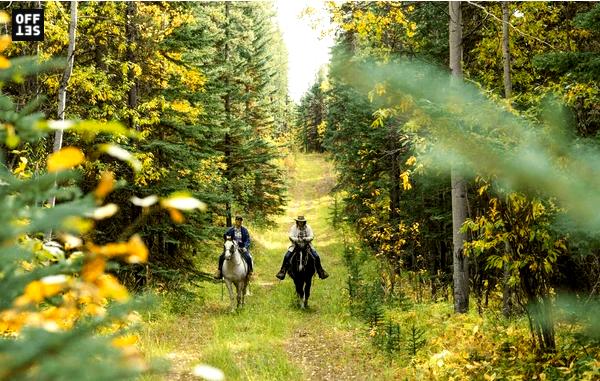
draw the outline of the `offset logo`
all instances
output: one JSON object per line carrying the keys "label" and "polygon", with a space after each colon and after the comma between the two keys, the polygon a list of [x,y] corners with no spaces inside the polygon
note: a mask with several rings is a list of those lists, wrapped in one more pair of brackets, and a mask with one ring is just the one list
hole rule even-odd
{"label": "offset logo", "polygon": [[44,41],[44,9],[12,9],[12,41]]}

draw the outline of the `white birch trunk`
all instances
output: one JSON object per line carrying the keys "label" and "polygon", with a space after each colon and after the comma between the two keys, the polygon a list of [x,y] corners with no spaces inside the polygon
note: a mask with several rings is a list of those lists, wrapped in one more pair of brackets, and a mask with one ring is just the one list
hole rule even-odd
{"label": "white birch trunk", "polygon": [[[71,1],[71,18],[69,28],[69,42],[67,54],[67,64],[61,80],[58,92],[58,97],[57,120],[65,120],[64,116],[66,105],[67,87],[73,70],[75,42],[76,38],[77,16],[77,1]],[[53,147],[53,152],[57,152],[62,148],[63,136],[63,130],[60,129],[55,131]],[[55,196],[50,201],[50,207],[54,207],[55,203]]]}
{"label": "white birch trunk", "polygon": [[[469,307],[469,279],[468,258],[464,256],[464,250],[465,234],[460,232],[460,229],[467,217],[467,191],[466,182],[463,176],[453,167],[451,171],[452,220],[453,222],[453,274],[454,296],[454,306],[455,312],[462,313],[467,312]],[[449,1],[449,8],[450,19],[449,26],[449,59],[453,77],[458,81],[462,80],[463,76],[462,69],[462,22],[461,1]]]}

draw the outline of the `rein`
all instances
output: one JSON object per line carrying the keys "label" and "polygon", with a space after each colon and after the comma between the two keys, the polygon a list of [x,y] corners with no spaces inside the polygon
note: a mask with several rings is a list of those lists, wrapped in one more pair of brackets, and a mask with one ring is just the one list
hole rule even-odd
{"label": "rein", "polygon": [[293,263],[294,259],[298,254],[299,256],[298,271],[301,272],[308,266],[308,260],[310,255],[312,255],[307,251],[310,249],[308,245],[303,246],[305,247],[297,247],[295,251],[290,260],[290,263]]}

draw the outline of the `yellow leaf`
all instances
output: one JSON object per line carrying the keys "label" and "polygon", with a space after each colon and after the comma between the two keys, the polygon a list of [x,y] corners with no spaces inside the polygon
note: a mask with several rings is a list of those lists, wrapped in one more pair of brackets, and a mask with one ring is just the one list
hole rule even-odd
{"label": "yellow leaf", "polygon": [[85,233],[89,231],[93,226],[93,222],[89,221],[91,220],[84,219],[80,217],[73,216],[71,217],[67,217],[63,222],[63,228],[76,231],[80,233]]}
{"label": "yellow leaf", "polygon": [[33,264],[29,262],[25,261],[21,261],[21,266],[24,270],[29,271],[33,270]]}
{"label": "yellow leaf", "polygon": [[63,234],[59,237],[63,242],[63,243],[65,250],[70,250],[82,246],[83,242],[80,238],[73,235],[67,234]]}
{"label": "yellow leaf", "polygon": [[113,339],[111,342],[113,346],[117,347],[122,348],[122,347],[131,346],[137,343],[138,341],[138,337],[134,335],[125,335]]}
{"label": "yellow leaf", "polygon": [[92,213],[92,216],[95,220],[99,220],[104,219],[110,217],[115,214],[118,210],[119,209],[117,205],[113,203],[109,203],[109,204],[103,206],[95,209]]}
{"label": "yellow leaf", "polygon": [[191,210],[195,209],[206,210],[206,204],[186,194],[177,194],[165,199],[161,200],[161,206],[167,208],[171,208],[181,210]]}
{"label": "yellow leaf", "polygon": [[152,195],[141,199],[135,196],[133,196],[130,200],[134,205],[142,207],[148,207],[154,204],[158,201],[158,197],[154,195]]}
{"label": "yellow leaf", "polygon": [[10,44],[11,42],[11,36],[7,35],[4,35],[0,36],[0,52],[6,50]]}
{"label": "yellow leaf", "polygon": [[122,242],[118,243],[109,243],[103,246],[97,246],[93,244],[90,244],[89,247],[90,252],[108,257],[113,257],[123,255],[128,253],[128,247],[127,243]]}
{"label": "yellow leaf", "polygon": [[406,161],[405,164],[411,166],[415,164],[416,162],[416,158],[414,156],[410,156]]}
{"label": "yellow leaf", "polygon": [[103,297],[111,298],[120,301],[126,301],[129,295],[125,287],[120,284],[116,278],[111,275],[104,274],[95,282],[99,289],[100,293]]}
{"label": "yellow leaf", "polygon": [[102,199],[108,195],[114,188],[115,181],[113,173],[109,171],[106,171],[102,173],[100,182],[94,192],[94,195],[98,198]]}
{"label": "yellow leaf", "polygon": [[93,303],[91,304],[85,304],[85,306],[82,311],[82,314],[86,315],[99,316],[104,316],[106,313],[106,308],[100,305]]}
{"label": "yellow leaf", "polygon": [[15,304],[19,305],[23,305],[29,302],[41,302],[44,298],[43,286],[42,286],[41,282],[36,280],[28,284],[25,289],[24,294],[22,300],[21,298],[17,299]]}
{"label": "yellow leaf", "polygon": [[48,297],[55,295],[62,290],[68,279],[65,275],[46,276],[40,280],[33,281],[26,286],[22,297],[18,298],[15,302],[16,305],[23,306],[29,302],[38,303]]}
{"label": "yellow leaf", "polygon": [[182,213],[179,211],[175,209],[171,208],[167,208],[168,211],[172,221],[178,224],[182,223],[186,220],[185,219]]}
{"label": "yellow leaf", "polygon": [[[5,142],[8,147],[12,149],[13,148],[17,147],[20,141],[20,139],[18,135],[16,135],[15,131],[14,126],[10,124],[6,124],[4,127],[6,128],[6,140]],[[1,59],[0,62],[0,68],[2,68],[1,63]],[[0,59],[3,58],[0,55]]]}
{"label": "yellow leaf", "polygon": [[403,185],[403,189],[405,190],[409,190],[413,187],[412,186],[409,181],[409,175],[407,171],[402,172],[400,175]]}
{"label": "yellow leaf", "polygon": [[10,67],[11,65],[10,61],[5,57],[0,55],[0,69],[6,69]]}
{"label": "yellow leaf", "polygon": [[24,174],[22,175],[26,174],[24,173],[28,163],[28,161],[26,157],[20,157],[20,161],[18,166],[13,171],[14,175]]}
{"label": "yellow leaf", "polygon": [[73,121],[67,120],[49,120],[47,121],[46,122],[46,127],[47,127],[52,130],[65,130],[70,128],[74,126],[74,125]]}
{"label": "yellow leaf", "polygon": [[128,249],[129,255],[127,259],[128,263],[137,263],[146,262],[148,257],[148,250],[146,246],[140,236],[136,234],[136,235],[132,236],[128,242]]}
{"label": "yellow leaf", "polygon": [[141,170],[142,166],[141,162],[136,158],[128,151],[124,149],[117,145],[111,144],[103,144],[99,146],[100,153],[101,151],[120,160],[127,162],[132,168],[135,172],[139,172]]}
{"label": "yellow leaf", "polygon": [[92,282],[99,278],[104,272],[106,265],[105,259],[99,256],[97,256],[92,259],[84,264],[82,271],[82,277],[85,281]]}
{"label": "yellow leaf", "polygon": [[10,22],[11,20],[11,19],[7,12],[3,11],[0,11],[0,23],[1,23],[5,24]]}
{"label": "yellow leaf", "polygon": [[83,153],[80,149],[73,147],[66,147],[48,156],[47,168],[49,172],[56,172],[72,168],[77,165],[81,164],[84,161],[85,157]]}

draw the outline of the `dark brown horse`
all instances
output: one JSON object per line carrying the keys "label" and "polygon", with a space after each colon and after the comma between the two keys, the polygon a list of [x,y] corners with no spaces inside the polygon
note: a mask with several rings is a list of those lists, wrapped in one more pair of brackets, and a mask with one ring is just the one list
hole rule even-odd
{"label": "dark brown horse", "polygon": [[288,272],[294,282],[297,294],[300,300],[301,306],[303,309],[308,307],[308,301],[310,294],[312,279],[315,273],[315,261],[310,252],[311,249],[309,243],[304,241],[298,241],[290,262],[290,266]]}

